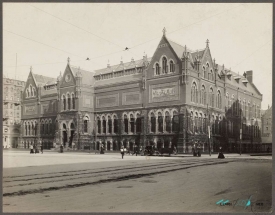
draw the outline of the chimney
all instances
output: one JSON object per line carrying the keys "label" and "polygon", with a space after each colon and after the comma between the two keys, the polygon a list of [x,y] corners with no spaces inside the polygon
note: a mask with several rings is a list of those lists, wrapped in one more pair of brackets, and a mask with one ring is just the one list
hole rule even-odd
{"label": "chimney", "polygon": [[251,83],[253,83],[253,71],[251,70],[246,72],[246,76],[247,80]]}

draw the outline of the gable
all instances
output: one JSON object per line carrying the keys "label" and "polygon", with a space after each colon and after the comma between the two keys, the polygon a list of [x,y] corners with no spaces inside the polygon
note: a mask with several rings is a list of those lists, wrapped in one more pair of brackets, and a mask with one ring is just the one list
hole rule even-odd
{"label": "gable", "polygon": [[201,63],[202,66],[207,64],[208,63],[209,63],[209,67],[213,69],[214,67],[212,58],[211,53],[209,48],[210,47],[206,48],[202,56]]}
{"label": "gable", "polygon": [[30,72],[27,79],[24,90],[23,97],[26,98],[27,98],[27,91],[28,89],[30,94],[30,89],[32,88],[34,89],[36,93],[35,96],[37,93],[37,87],[36,82],[35,80],[32,72]]}
{"label": "gable", "polygon": [[74,86],[76,84],[74,75],[69,65],[67,65],[64,72],[61,80],[61,85],[59,86],[63,87],[70,86]]}
{"label": "gable", "polygon": [[180,59],[179,58],[176,53],[173,49],[168,40],[163,36],[158,45],[148,67],[148,78],[152,77],[154,76],[154,72],[155,64],[158,63],[159,63],[160,67],[162,67],[162,58],[165,57],[167,58],[167,64],[168,66],[171,59],[176,65],[179,64]]}

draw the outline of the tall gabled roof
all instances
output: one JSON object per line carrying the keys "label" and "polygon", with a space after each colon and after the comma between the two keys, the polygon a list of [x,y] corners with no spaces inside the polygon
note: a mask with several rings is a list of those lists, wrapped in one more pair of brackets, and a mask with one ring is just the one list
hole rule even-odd
{"label": "tall gabled roof", "polygon": [[56,78],[49,77],[41,75],[35,74],[33,72],[33,76],[37,85],[40,85],[41,83],[42,86],[47,84],[48,85],[55,84],[56,82]]}
{"label": "tall gabled roof", "polygon": [[92,85],[94,82],[94,77],[93,79],[94,73],[94,72],[87,71],[82,69],[79,67],[71,65],[69,65],[69,67],[71,70],[75,78],[76,77],[79,75],[82,77],[82,84],[88,85]]}

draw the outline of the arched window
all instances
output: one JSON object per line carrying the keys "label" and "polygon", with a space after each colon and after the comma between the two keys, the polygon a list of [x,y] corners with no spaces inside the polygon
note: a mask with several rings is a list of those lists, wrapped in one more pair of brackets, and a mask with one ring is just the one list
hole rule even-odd
{"label": "arched window", "polygon": [[170,67],[170,71],[171,73],[175,72],[175,65],[171,59],[169,63]]}
{"label": "arched window", "polygon": [[100,134],[101,132],[101,121],[99,117],[97,117],[97,133]]}
{"label": "arched window", "polygon": [[156,75],[160,75],[160,67],[158,63],[156,63],[155,66],[155,73]]}
{"label": "arched window", "polygon": [[179,130],[179,117],[177,112],[175,111],[173,112],[172,125],[172,131],[174,132],[178,132]]}
{"label": "arched window", "polygon": [[209,93],[209,106],[215,107],[214,106],[214,95],[213,90],[214,89],[210,88]]}
{"label": "arched window", "polygon": [[206,105],[206,92],[204,84],[201,89],[201,104],[202,104]]}
{"label": "arched window", "polygon": [[162,60],[162,64],[163,74],[168,73],[168,70],[167,61],[166,57],[163,57]]}
{"label": "arched window", "polygon": [[128,118],[126,114],[124,116],[124,132],[127,133],[128,133]]}
{"label": "arched window", "polygon": [[198,130],[201,134],[203,131],[203,120],[201,112],[199,115],[198,126]]}
{"label": "arched window", "polygon": [[[86,115],[83,120],[85,121],[83,123],[84,123],[84,133],[88,133],[88,121],[89,121],[89,118]],[[106,127],[105,127],[105,130],[106,130]],[[105,125],[106,126],[106,125]]]}
{"label": "arched window", "polygon": [[171,130],[171,124],[170,126],[171,122],[171,117],[168,111],[166,111],[165,114],[165,123],[166,127],[165,125],[166,131],[166,132],[170,132]]}
{"label": "arched window", "polygon": [[210,80],[213,81],[214,81],[214,74],[211,68],[210,73]]}
{"label": "arched window", "polygon": [[136,123],[136,132],[139,133],[141,132],[141,119],[140,114],[137,114]]}
{"label": "arched window", "polygon": [[28,98],[30,96],[29,91],[29,89],[27,89],[26,92],[26,97]]}
{"label": "arched window", "polygon": [[203,78],[206,78],[206,69],[203,65]]}
{"label": "arched window", "polygon": [[103,134],[106,134],[106,120],[104,116],[102,118],[102,126],[103,130],[102,128],[103,132],[102,130]]}
{"label": "arched window", "polygon": [[72,109],[75,109],[75,97],[73,93],[72,93],[71,97],[72,101]]}
{"label": "arched window", "polygon": [[116,115],[113,116],[114,124],[114,133],[117,134],[118,132],[118,120]]}
{"label": "arched window", "polygon": [[112,120],[110,116],[108,116],[108,133],[111,134],[112,132]]}
{"label": "arched window", "polygon": [[67,105],[69,111],[71,108],[71,98],[70,94],[67,94],[67,103],[68,107]]}
{"label": "arched window", "polygon": [[28,123],[28,135],[31,135],[31,126],[29,122]]}
{"label": "arched window", "polygon": [[135,120],[133,114],[130,114],[130,129],[131,133],[134,133],[134,126]]}
{"label": "arched window", "polygon": [[159,132],[163,132],[163,118],[161,113],[159,111],[158,116],[158,130]]}
{"label": "arched window", "polygon": [[193,102],[197,102],[198,100],[198,96],[196,83],[194,82],[193,82],[191,90],[191,101]]}
{"label": "arched window", "polygon": [[154,114],[155,113],[151,113],[151,117],[150,115],[151,119],[151,132],[155,133],[156,131],[156,118]]}
{"label": "arched window", "polygon": [[195,119],[193,120],[195,120],[194,127],[194,132],[198,132],[198,113],[195,113],[195,117],[194,115]]}
{"label": "arched window", "polygon": [[64,94],[63,97],[63,110],[66,110],[66,98]]}
{"label": "arched window", "polygon": [[27,130],[28,130],[26,122],[25,123],[25,136],[27,136]]}

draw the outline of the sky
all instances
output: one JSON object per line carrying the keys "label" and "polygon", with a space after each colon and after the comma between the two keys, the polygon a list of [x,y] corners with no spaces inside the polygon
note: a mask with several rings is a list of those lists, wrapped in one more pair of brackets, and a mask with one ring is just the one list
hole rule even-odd
{"label": "sky", "polygon": [[[173,41],[186,46],[192,50],[204,49],[208,38],[212,57],[217,63],[243,75],[244,71],[253,70],[253,81],[259,90],[263,94],[262,109],[267,109],[268,105],[272,105],[272,3],[195,3],[78,3],[3,3],[3,72],[5,77],[26,81],[31,67],[34,73],[54,77],[64,72],[69,56],[71,65],[73,65],[92,72],[96,69],[106,68],[108,62],[112,65],[119,64],[121,60],[126,63],[133,58],[137,60],[142,58],[145,53],[148,57],[152,57],[163,34],[162,29],[166,27],[166,36]],[[125,51],[126,46],[130,49]]]}

